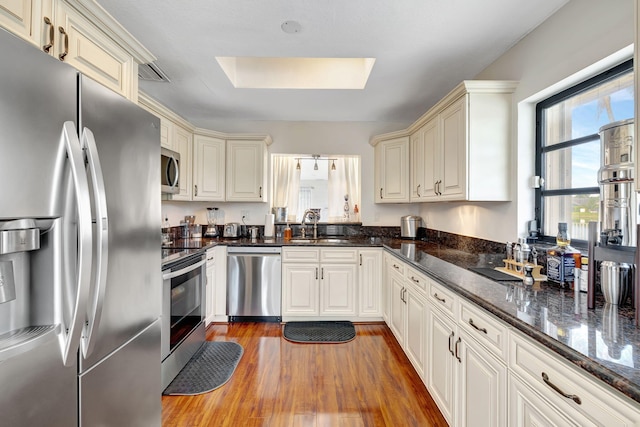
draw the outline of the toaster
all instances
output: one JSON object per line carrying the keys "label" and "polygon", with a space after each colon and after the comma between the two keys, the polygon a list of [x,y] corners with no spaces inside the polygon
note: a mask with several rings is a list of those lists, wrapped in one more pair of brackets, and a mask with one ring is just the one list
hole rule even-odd
{"label": "toaster", "polygon": [[223,236],[225,238],[239,238],[240,236],[240,224],[238,223],[227,223],[224,225]]}

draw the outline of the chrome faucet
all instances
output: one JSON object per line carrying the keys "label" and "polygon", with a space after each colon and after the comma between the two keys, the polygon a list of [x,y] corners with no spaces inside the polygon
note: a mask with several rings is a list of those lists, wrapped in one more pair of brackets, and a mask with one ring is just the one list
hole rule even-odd
{"label": "chrome faucet", "polygon": [[318,215],[313,210],[309,209],[304,212],[301,225],[302,225],[302,234],[304,238],[306,234],[305,223],[305,222],[309,216],[313,219],[313,239],[317,239],[317,225]]}

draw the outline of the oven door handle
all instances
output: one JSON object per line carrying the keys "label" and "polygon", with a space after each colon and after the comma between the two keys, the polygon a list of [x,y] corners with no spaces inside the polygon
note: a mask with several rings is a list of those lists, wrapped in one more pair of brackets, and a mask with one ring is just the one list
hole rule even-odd
{"label": "oven door handle", "polygon": [[200,261],[195,264],[189,266],[177,271],[173,272],[173,271],[162,275],[163,279],[164,280],[168,280],[179,276],[190,272],[200,267],[206,263],[206,259]]}

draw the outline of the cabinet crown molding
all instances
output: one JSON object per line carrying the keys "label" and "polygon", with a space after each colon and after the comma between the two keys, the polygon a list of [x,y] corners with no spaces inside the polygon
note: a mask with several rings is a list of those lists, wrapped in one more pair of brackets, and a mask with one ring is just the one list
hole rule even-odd
{"label": "cabinet crown molding", "polygon": [[158,59],[146,48],[130,33],[111,15],[96,2],[93,0],[62,0],[72,8],[85,17],[119,45],[123,47],[134,59],[139,64],[149,63]]}
{"label": "cabinet crown molding", "polygon": [[434,105],[430,108],[418,119],[415,122],[405,129],[374,136],[369,141],[370,145],[374,147],[379,143],[386,140],[409,136],[417,130],[440,111],[462,96],[475,93],[491,93],[495,94],[500,93],[513,93],[518,85],[519,81],[497,80],[464,80]]}

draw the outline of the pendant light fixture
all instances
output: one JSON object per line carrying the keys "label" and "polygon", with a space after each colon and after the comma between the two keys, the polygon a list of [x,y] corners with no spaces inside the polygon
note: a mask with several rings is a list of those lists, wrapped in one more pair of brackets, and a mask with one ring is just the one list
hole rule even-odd
{"label": "pendant light fixture", "polygon": [[336,170],[335,160],[338,160],[334,158],[322,158],[320,154],[315,154],[310,157],[302,157],[296,158],[296,170],[300,171],[301,169],[301,160],[305,160],[306,159],[310,160],[314,160],[314,165],[313,169],[316,171],[320,170],[319,169],[318,164],[318,160],[322,160],[331,161],[332,163],[331,167],[330,168],[331,172]]}
{"label": "pendant light fixture", "polygon": [[336,170],[335,161],[336,160],[332,160],[332,163],[331,170],[334,171]]}
{"label": "pendant light fixture", "polygon": [[313,155],[315,156],[313,156],[315,160],[314,165],[314,170],[316,171],[318,170],[318,166],[317,161],[319,156]]}
{"label": "pendant light fixture", "polygon": [[296,170],[301,170],[300,159],[299,157],[297,160]]}

